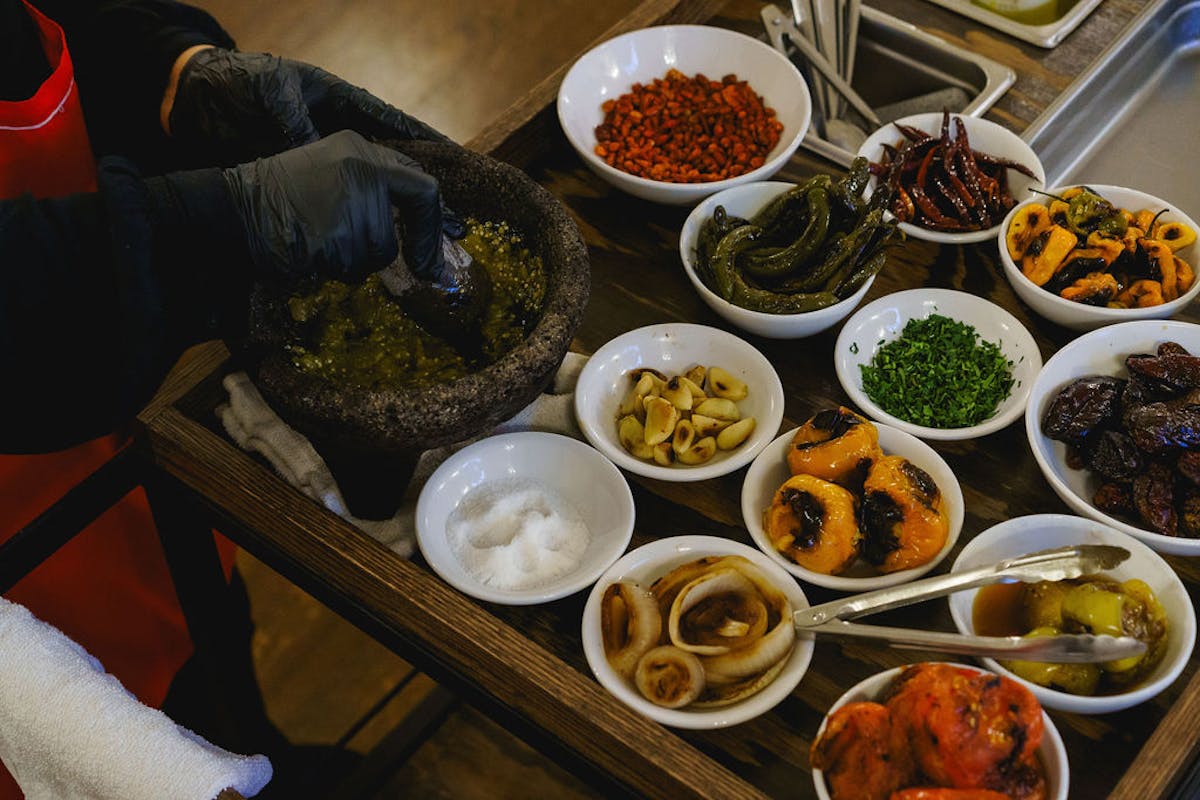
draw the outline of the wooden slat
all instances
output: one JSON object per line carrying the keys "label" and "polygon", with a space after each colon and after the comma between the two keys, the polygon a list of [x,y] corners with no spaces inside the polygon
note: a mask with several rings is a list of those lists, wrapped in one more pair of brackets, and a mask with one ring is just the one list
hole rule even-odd
{"label": "wooden slat", "polygon": [[281,481],[250,458],[169,405],[141,419],[153,459],[236,525],[255,532],[254,540],[244,539],[227,526],[221,528],[252,552],[268,545],[317,582],[369,613],[389,629],[420,644],[438,662],[500,700],[641,795],[649,797],[759,797],[764,796],[728,770],[651,721],[631,713],[601,687],[487,613],[427,571],[399,557]]}
{"label": "wooden slat", "polygon": [[[525,164],[539,153],[546,138],[557,135],[557,120],[554,114],[554,104],[561,81],[573,63],[573,59],[550,74],[470,141],[467,147],[519,166]],[[580,55],[600,43],[623,33],[653,25],[693,23],[710,19],[726,0],[645,0],[629,14],[582,50]]]}
{"label": "wooden slat", "polygon": [[1200,753],[1200,688],[1200,672],[1191,678],[1178,700],[1142,747],[1132,764],[1109,796],[1109,800],[1156,800],[1167,797],[1183,771]]}

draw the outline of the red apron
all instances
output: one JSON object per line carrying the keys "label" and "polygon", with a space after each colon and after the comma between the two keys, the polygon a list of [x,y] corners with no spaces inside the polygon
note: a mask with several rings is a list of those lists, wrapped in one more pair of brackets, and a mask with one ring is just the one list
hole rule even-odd
{"label": "red apron", "polygon": [[[138,487],[14,587],[5,597],[28,607],[39,618],[55,626],[84,647],[144,703],[156,707],[162,704],[171,680],[193,650],[143,490]],[[13,197],[25,191],[42,198],[96,190],[96,171],[63,30],[27,3],[26,7],[37,27],[52,73],[32,98],[19,102],[0,102],[0,197]],[[0,543],[13,535],[129,443],[126,435],[117,433],[56,453],[27,456],[0,455]],[[22,796],[0,764],[0,800]],[[234,548],[222,537],[222,556],[228,570]]]}

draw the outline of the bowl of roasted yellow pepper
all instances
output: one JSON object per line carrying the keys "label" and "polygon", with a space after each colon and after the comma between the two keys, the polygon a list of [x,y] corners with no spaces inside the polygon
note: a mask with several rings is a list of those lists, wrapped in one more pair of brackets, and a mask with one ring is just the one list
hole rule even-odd
{"label": "bowl of roasted yellow pepper", "polygon": [[1036,312],[1054,322],[1075,330],[1089,330],[1122,321],[1169,318],[1187,306],[1200,292],[1195,273],[1200,248],[1197,244],[1197,223],[1172,204],[1137,190],[1105,185],[1056,187],[1014,207],[1005,219],[999,239],[999,255],[1008,278],[1018,296]]}

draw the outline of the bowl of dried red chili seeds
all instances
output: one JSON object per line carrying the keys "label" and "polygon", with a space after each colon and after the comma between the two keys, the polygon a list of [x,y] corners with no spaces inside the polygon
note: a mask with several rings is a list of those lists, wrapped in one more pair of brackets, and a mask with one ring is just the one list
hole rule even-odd
{"label": "bowl of dried red chili seeds", "polygon": [[759,40],[730,30],[707,26],[681,25],[646,28],[610,39],[586,53],[570,68],[560,87],[556,109],[568,140],[590,168],[613,186],[637,197],[667,204],[691,204],[728,187],[768,178],[780,169],[797,149],[809,125],[812,103],[803,76],[789,60]]}

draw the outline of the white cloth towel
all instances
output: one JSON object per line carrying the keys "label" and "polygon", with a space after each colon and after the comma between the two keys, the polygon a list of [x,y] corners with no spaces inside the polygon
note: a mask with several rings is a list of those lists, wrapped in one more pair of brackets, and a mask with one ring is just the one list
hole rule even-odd
{"label": "white cloth towel", "polygon": [[0,757],[29,800],[210,800],[229,787],[251,798],[271,780],[272,768],[265,755],[241,756],[224,751],[178,725],[161,712],[143,705],[81,647],[52,626],[36,619],[26,608],[0,598]]}
{"label": "white cloth towel", "polygon": [[282,421],[268,405],[247,375],[243,371],[226,376],[223,383],[230,400],[218,406],[216,411],[230,437],[244,449],[261,453],[282,477],[310,497],[405,558],[411,555],[415,544],[415,507],[421,488],[438,465],[458,449],[488,436],[508,432],[530,430],[560,433],[580,438],[573,407],[575,383],[588,357],[569,352],[558,369],[551,386],[524,409],[491,431],[475,438],[444,447],[426,451],[421,455],[398,512],[392,519],[380,521],[358,519],[350,515],[339,489],[326,464],[305,437]]}

